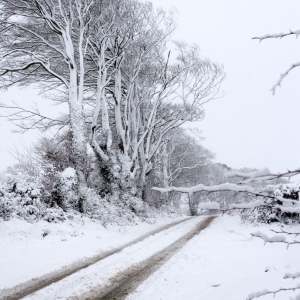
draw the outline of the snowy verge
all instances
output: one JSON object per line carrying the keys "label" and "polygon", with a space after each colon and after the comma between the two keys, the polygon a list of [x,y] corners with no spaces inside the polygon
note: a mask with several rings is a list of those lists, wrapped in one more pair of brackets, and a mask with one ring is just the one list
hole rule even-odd
{"label": "snowy verge", "polygon": [[146,233],[176,221],[186,219],[183,217],[176,217],[176,218],[157,216],[154,224],[141,223],[135,226],[111,226],[103,227],[100,221],[77,217],[71,220],[61,223],[50,223],[42,221],[32,224],[22,220],[12,219],[9,221],[0,221],[0,263],[1,267],[0,278],[0,290],[10,288],[16,285],[65,267],[77,261],[96,255],[105,251],[111,250],[135,239]]}

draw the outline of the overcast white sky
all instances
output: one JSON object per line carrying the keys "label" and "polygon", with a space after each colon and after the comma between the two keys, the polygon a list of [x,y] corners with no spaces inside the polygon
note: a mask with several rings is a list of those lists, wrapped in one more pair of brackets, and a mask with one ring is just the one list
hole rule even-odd
{"label": "overcast white sky", "polygon": [[[291,36],[280,40],[266,40],[260,43],[250,38],[268,33],[277,33],[299,29],[300,0],[295,0],[153,0],[154,6],[161,6],[167,9],[173,6],[177,8],[179,14],[177,22],[178,26],[173,38],[199,44],[203,55],[213,60],[224,64],[227,77],[222,87],[227,96],[206,105],[206,118],[198,124],[206,140],[202,143],[216,153],[218,161],[235,168],[246,167],[262,168],[267,166],[274,171],[282,171],[288,168],[292,169],[300,166],[300,140],[299,136],[300,120],[300,67],[293,70],[284,81],[274,97],[269,90],[283,72],[293,63],[300,61],[300,39]],[[35,139],[38,134],[34,132],[21,135],[11,134],[12,125],[0,118],[0,171],[15,162],[8,150],[15,146],[22,149],[22,143],[26,145]],[[12,99],[22,102],[29,102],[34,99],[48,111],[48,107],[43,105],[43,99],[38,99],[36,91],[27,89],[23,90],[14,89],[4,93],[0,93],[0,100],[5,102]]]}

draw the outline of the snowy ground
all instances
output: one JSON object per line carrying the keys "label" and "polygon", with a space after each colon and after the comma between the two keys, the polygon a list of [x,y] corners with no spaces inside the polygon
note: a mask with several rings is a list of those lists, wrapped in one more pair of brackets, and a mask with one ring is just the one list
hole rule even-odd
{"label": "snowy ground", "polygon": [[24,298],[24,300],[31,299],[38,300],[43,299],[47,300],[60,299],[94,299],[99,290],[105,289],[120,274],[129,270],[149,258],[154,254],[162,250],[171,244],[177,239],[186,234],[195,227],[195,225],[205,218],[203,217],[197,217],[189,220],[157,234],[153,235],[138,243],[126,248],[119,253],[115,254],[61,280],[48,286],[37,292]]}
{"label": "snowy ground", "polygon": [[128,242],[144,234],[162,226],[184,218],[178,217],[174,218],[168,217],[159,217],[154,224],[141,223],[135,226],[118,227],[114,226],[103,227],[99,222],[84,218],[79,218],[58,224],[42,221],[32,224],[16,219],[5,222],[0,220],[0,289],[9,288],[18,284],[61,268],[74,262],[86,257],[92,257],[100,252],[112,249]]}
{"label": "snowy ground", "polygon": [[[299,245],[291,245],[287,251],[285,244],[268,244],[264,246],[262,240],[251,236],[251,232],[261,231],[271,236],[275,235],[269,229],[280,229],[278,225],[264,225],[254,226],[247,224],[242,224],[238,216],[225,216],[216,218],[211,225],[192,240],[163,266],[149,277],[132,295],[128,296],[128,300],[180,300],[184,299],[191,300],[237,300],[246,299],[250,293],[266,289],[271,290],[276,290],[280,287],[295,287],[300,280],[282,279],[286,273],[295,273],[300,271]],[[21,221],[0,222],[0,288],[9,287],[59,268],[81,258],[91,256],[101,251],[118,246],[167,223],[173,223],[176,219],[160,218],[155,225],[145,224],[123,228],[110,227],[104,229],[100,224],[89,221],[77,219],[64,224],[52,224],[40,222],[36,224],[25,223]],[[121,252],[111,256],[42,290],[26,299],[67,299],[71,296],[84,294],[85,289],[89,291],[96,287],[109,284],[109,278],[165,247],[190,230],[201,218],[196,218],[171,228],[125,249]],[[283,300],[300,294],[300,290],[294,292],[282,292],[277,294],[275,299]],[[293,231],[300,231],[300,226],[284,228]],[[273,299],[273,294],[258,299]]]}
{"label": "snowy ground", "polygon": [[[250,233],[259,230],[271,236],[275,235],[269,229],[279,226],[262,225],[254,227],[242,224],[238,216],[230,217],[225,215],[214,220],[210,227],[194,238],[180,251],[160,269],[147,279],[143,284],[139,286],[136,292],[126,299],[131,300],[151,300],[155,299],[168,300],[196,299],[201,300],[237,300],[246,299],[250,293],[266,289],[271,290],[276,290],[280,287],[295,287],[300,280],[282,279],[286,273],[300,272],[300,245],[291,245],[287,251],[285,244],[269,244],[265,246],[262,240],[251,236]],[[300,290],[294,292],[281,292],[276,295],[276,300],[285,300],[300,294]],[[273,294],[258,299],[273,299]],[[291,230],[297,229],[292,226]],[[297,231],[300,231],[299,225]]]}

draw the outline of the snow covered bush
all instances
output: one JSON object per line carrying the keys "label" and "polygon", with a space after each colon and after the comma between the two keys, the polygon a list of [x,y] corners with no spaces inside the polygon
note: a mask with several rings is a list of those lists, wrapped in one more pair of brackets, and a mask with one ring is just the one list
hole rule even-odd
{"label": "snow covered bush", "polygon": [[106,195],[102,197],[96,193],[94,189],[88,189],[87,194],[87,201],[85,202],[83,207],[85,214],[92,218],[101,220],[104,226],[108,224],[115,224],[122,225],[137,224],[140,220],[145,221],[149,216],[149,212],[151,215],[151,210],[148,205],[141,200],[141,199],[128,194],[121,195],[117,192],[111,195]]}
{"label": "snow covered bush", "polygon": [[5,178],[0,184],[0,218],[7,220],[14,216],[24,219],[28,221],[35,221],[39,219],[42,215],[44,209],[44,205],[41,201],[42,186],[40,180],[36,178],[20,172],[15,175],[11,174],[7,174]]}
{"label": "snow covered bush", "polygon": [[[45,202],[45,193],[41,178],[31,176],[22,172],[18,172],[13,174],[10,173],[6,173],[1,180],[0,185],[0,219],[7,221],[13,218],[19,218],[29,222],[35,222],[42,219],[51,222],[61,222],[73,216],[70,214],[66,214],[58,205],[54,204],[50,207],[49,203]],[[66,194],[69,198],[66,199],[72,199],[70,190],[68,190]],[[64,192],[66,192],[65,184],[64,186]]]}
{"label": "snow covered bush", "polygon": [[[291,212],[289,208],[294,208],[299,206],[299,197],[300,183],[286,183],[288,184],[268,185],[261,189],[261,192],[269,196],[274,196],[279,198],[274,202],[273,198],[265,199],[265,203],[270,205],[270,207],[258,207],[252,210],[246,210],[242,212],[241,216],[243,220],[247,220],[252,222],[269,223],[276,222],[280,222],[286,224],[290,224],[295,223],[299,221],[299,213],[295,213]],[[287,199],[287,201],[281,201],[281,200]],[[283,207],[283,209],[279,209],[279,207]]]}
{"label": "snow covered bush", "polygon": [[79,203],[78,186],[78,181],[77,177],[76,172],[73,168],[68,167],[63,171],[57,174],[57,179],[51,194],[51,206],[56,205],[61,208],[65,211],[70,210],[78,210]]}

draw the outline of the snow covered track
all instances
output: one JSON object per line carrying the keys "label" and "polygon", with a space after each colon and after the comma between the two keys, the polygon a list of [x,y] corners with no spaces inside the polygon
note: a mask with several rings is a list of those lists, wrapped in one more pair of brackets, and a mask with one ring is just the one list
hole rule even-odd
{"label": "snow covered track", "polygon": [[209,226],[216,217],[215,216],[211,216],[198,223],[189,233],[183,236],[170,245],[166,248],[152,256],[138,265],[136,265],[122,273],[115,276],[111,281],[112,285],[100,291],[98,295],[89,295],[86,299],[108,300],[115,299],[121,300],[126,298],[128,294],[132,292],[145,280],[165,263],[184,246],[190,240],[196,235]]}
{"label": "snow covered track", "polygon": [[106,258],[121,251],[126,248],[138,243],[147,238],[177,225],[184,222],[185,222],[191,219],[187,218],[182,220],[178,221],[162,226],[159,228],[146,233],[138,238],[135,239],[111,250],[102,252],[98,254],[91,257],[82,259],[75,262],[60,269],[30,280],[8,289],[0,290],[0,300],[13,300],[20,299],[63,279]]}
{"label": "snow covered track", "polygon": [[[136,282],[138,277],[140,281],[136,283],[136,286],[149,276],[151,272],[150,268],[155,265],[152,272],[166,261],[189,241],[193,237],[202,230],[207,227],[214,217],[205,218],[203,217],[196,217],[177,224],[148,237],[139,242],[127,247],[115,254],[107,257],[60,280],[24,297],[23,299],[53,300],[56,299],[108,299],[112,294],[117,295],[125,289],[124,294],[128,293],[134,290],[134,286],[130,287],[131,282]],[[0,296],[1,299],[14,299],[6,297],[4,298]],[[17,295],[20,299],[23,296]],[[122,299],[118,295],[118,299]]]}

